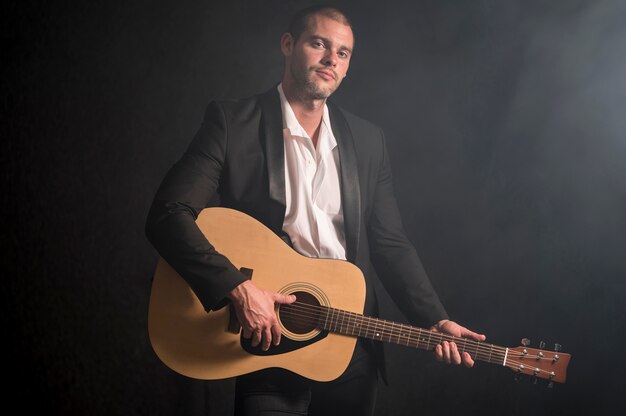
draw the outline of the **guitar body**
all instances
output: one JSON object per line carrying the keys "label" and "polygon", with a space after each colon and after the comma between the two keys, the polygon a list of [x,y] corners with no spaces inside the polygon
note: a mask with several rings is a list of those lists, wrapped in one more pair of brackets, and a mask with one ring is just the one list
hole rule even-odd
{"label": "guitar body", "polygon": [[[273,367],[279,367],[318,381],[331,381],[345,372],[354,350],[356,338],[323,331],[314,327],[295,327],[279,316],[283,333],[280,347],[271,346],[268,353],[264,353],[258,348],[253,348],[239,334],[228,331],[233,319],[229,306],[208,313],[185,281],[161,258],[157,266],[151,290],[148,321],[150,341],[157,356],[171,369],[186,376],[199,379],[223,379]],[[218,252],[224,255],[238,268],[252,269],[252,280],[257,286],[273,291],[288,294],[295,293],[299,302],[304,296],[319,305],[361,314],[364,308],[365,296],[365,283],[361,271],[354,265],[346,261],[326,259],[311,259],[298,254],[261,223],[243,213],[225,208],[209,208],[202,211],[197,220],[198,226]]]}

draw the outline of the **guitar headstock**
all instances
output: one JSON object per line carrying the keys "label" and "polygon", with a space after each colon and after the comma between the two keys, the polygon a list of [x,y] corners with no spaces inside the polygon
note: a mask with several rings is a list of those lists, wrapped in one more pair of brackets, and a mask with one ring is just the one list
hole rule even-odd
{"label": "guitar headstock", "polygon": [[[571,356],[560,351],[561,346],[555,343],[555,351],[550,351],[542,349],[529,348],[530,341],[525,339],[521,341],[524,345],[509,349],[505,364],[504,365],[516,372],[548,380],[552,382],[565,383],[567,369]],[[543,348],[545,344],[543,342],[539,345]]]}

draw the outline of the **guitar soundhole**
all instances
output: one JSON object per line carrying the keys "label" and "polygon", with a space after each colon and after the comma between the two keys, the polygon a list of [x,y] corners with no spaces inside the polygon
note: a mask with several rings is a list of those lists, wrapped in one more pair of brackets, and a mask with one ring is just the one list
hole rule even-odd
{"label": "guitar soundhole", "polygon": [[294,334],[303,335],[312,332],[318,328],[320,311],[319,309],[320,303],[314,296],[309,293],[301,291],[297,291],[292,293],[296,296],[297,300],[294,304],[285,305],[281,305],[279,313],[279,318],[285,328]]}

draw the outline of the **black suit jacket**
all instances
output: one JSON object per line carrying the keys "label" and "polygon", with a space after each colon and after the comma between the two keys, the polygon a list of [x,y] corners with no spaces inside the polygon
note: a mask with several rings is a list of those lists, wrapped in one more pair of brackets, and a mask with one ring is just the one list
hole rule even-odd
{"label": "black suit jacket", "polygon": [[[209,103],[203,123],[186,152],[167,174],[157,193],[150,211],[146,227],[148,237],[160,254],[189,284],[208,311],[222,306],[227,293],[246,279],[227,259],[217,253],[195,224],[196,217],[204,207],[219,205],[243,211],[262,222],[277,234],[281,233],[285,210],[285,176],[281,105],[278,91],[274,88],[264,94],[246,99]],[[377,315],[377,302],[371,281],[377,274],[396,304],[411,323],[420,326],[429,326],[447,317],[414,249],[404,232],[393,191],[391,170],[382,129],[328,102],[331,125],[339,147],[341,197],[344,216],[347,260],[355,264],[363,271],[367,284],[365,315]]]}

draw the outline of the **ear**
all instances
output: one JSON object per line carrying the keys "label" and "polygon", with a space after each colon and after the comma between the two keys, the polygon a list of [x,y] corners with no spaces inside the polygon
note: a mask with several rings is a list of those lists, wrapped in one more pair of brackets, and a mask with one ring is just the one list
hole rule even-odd
{"label": "ear", "polygon": [[292,34],[287,32],[282,35],[280,42],[281,50],[284,56],[286,57],[291,55],[293,51],[294,43],[295,43]]}

